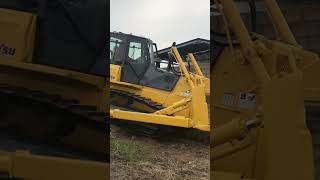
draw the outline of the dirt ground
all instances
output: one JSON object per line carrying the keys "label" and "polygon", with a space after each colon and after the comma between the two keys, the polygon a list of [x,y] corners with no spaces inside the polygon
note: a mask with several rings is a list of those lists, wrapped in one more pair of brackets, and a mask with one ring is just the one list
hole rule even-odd
{"label": "dirt ground", "polygon": [[165,139],[158,140],[150,138],[138,136],[135,136],[125,131],[117,126],[111,126],[111,180],[145,180],[149,179],[160,180],[209,180],[209,143],[198,142],[179,137],[169,137]]}

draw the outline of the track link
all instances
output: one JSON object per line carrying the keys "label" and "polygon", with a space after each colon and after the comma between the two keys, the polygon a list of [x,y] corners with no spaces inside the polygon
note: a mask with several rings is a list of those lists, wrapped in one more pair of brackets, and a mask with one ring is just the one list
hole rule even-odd
{"label": "track link", "polygon": [[[125,128],[128,132],[141,136],[145,136],[155,138],[159,138],[167,135],[173,132],[173,127],[162,125],[144,123],[121,120],[117,120],[112,122]],[[111,88],[110,90],[110,94],[113,95],[113,94],[119,96],[126,98],[130,100],[138,102],[147,106],[156,111],[165,108],[160,104],[151,100],[151,99],[132,93]],[[127,107],[115,107],[124,110],[130,111],[141,112],[137,110],[126,106]]]}
{"label": "track link", "polygon": [[[20,140],[24,141],[29,138],[32,143],[51,145],[51,143],[54,147],[58,146],[68,152],[73,152],[78,151],[75,153],[85,158],[83,159],[91,159],[100,161],[109,161],[107,154],[107,148],[103,154],[94,153],[87,149],[79,150],[74,149],[74,147],[70,148],[60,143],[61,138],[70,135],[77,125],[87,128],[106,135],[102,143],[107,143],[108,139],[109,121],[109,114],[105,112],[100,112],[95,109],[97,107],[80,104],[78,100],[74,99],[66,99],[57,94],[48,94],[41,91],[31,90],[26,88],[10,86],[2,84],[0,87],[0,100],[2,101],[0,104],[0,125],[1,131],[8,131],[10,136],[19,137]],[[43,137],[34,140],[33,135],[23,134],[26,132],[18,130],[25,128],[22,125],[30,125],[33,127],[37,127],[41,132],[41,123],[40,119],[49,124],[44,126],[48,132],[42,133]],[[11,131],[12,127],[14,127],[14,131]],[[14,122],[10,121],[14,118]]]}
{"label": "track link", "polygon": [[113,94],[120,96],[125,97],[132,100],[140,103],[146,105],[154,110],[159,110],[164,108],[163,105],[153,101],[151,99],[143,97],[139,95],[137,95],[133,93],[123,91],[115,89],[110,89],[111,96]]}
{"label": "track link", "polygon": [[82,117],[91,122],[101,122],[108,123],[107,119],[108,115],[106,112],[102,112],[96,111],[96,107],[92,106],[84,105],[79,104],[79,101],[74,99],[64,99],[59,95],[55,94],[55,95],[46,94],[45,92],[30,90],[25,88],[0,85],[0,93],[13,97],[21,98],[35,101],[43,104],[47,104],[55,107],[77,116]]}

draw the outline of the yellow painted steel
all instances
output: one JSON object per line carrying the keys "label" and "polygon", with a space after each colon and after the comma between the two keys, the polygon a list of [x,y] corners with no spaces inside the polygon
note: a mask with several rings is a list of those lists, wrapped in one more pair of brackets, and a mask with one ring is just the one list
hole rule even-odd
{"label": "yellow painted steel", "polygon": [[277,32],[278,32],[281,39],[286,42],[293,45],[298,46],[298,44],[293,34],[290,29],[288,24],[281,10],[276,1],[277,0],[264,0],[265,6],[267,10],[273,25],[275,26]]}
{"label": "yellow painted steel", "polygon": [[31,180],[46,180],[69,179],[75,179],[84,180],[91,179],[104,180],[109,178],[109,165],[104,163],[99,163],[91,161],[83,160],[75,160],[63,158],[42,156],[32,154],[27,151],[18,151],[14,152],[0,152],[0,178],[4,178],[6,179],[11,178]]}
{"label": "yellow painted steel", "polygon": [[[200,78],[202,82],[203,81],[205,88],[205,92],[206,96],[210,96],[210,79],[206,78],[205,77],[201,70],[201,69],[196,60],[193,54],[192,53],[188,53],[187,58],[187,60],[191,61],[192,64],[195,69],[196,73],[195,75],[191,75],[193,79],[194,78]],[[197,80],[193,80],[194,82]]]}
{"label": "yellow painted steel", "polygon": [[[109,84],[104,77],[67,70],[33,63],[34,38],[36,33],[36,25],[37,17],[31,13],[17,11],[6,9],[0,9],[0,36],[1,42],[7,46],[16,48],[14,55],[8,55],[7,52],[0,53],[0,84],[9,86],[25,88],[34,91],[40,91],[50,95],[59,95],[65,99],[74,99],[78,100],[80,104],[96,107],[98,111],[107,113],[109,109],[108,98],[109,100]],[[32,180],[81,179],[105,179],[109,178],[109,164],[96,161],[82,160],[78,160],[67,158],[59,158],[52,156],[41,156],[18,150],[17,152],[0,152],[0,178],[12,178]],[[95,132],[84,127],[77,127],[74,134],[67,135],[63,141],[70,141],[70,145],[74,147],[80,147],[84,149],[89,149],[95,152],[108,154],[109,149],[107,133],[101,136],[101,133]],[[92,138],[96,140],[92,142]],[[83,139],[78,137],[84,137]]]}
{"label": "yellow painted steel", "polygon": [[246,128],[244,122],[244,121],[239,118],[238,119],[234,119],[229,122],[228,122],[216,129],[215,128],[214,135],[214,140],[211,145],[211,146],[215,146],[223,144],[229,141],[231,140],[229,139],[235,139],[240,137],[245,136],[246,132]]}
{"label": "yellow painted steel", "polygon": [[110,81],[116,82],[120,82],[121,74],[121,66],[112,65],[111,63],[110,68]]}
{"label": "yellow painted steel", "polygon": [[[206,100],[206,93],[210,94],[210,90],[209,86],[210,82],[209,79],[204,76],[195,59],[191,53],[189,57],[195,67],[198,67],[195,74],[188,71],[176,47],[172,47],[170,53],[172,53],[178,63],[181,70],[181,75],[176,85],[172,91],[166,91],[119,81],[121,73],[120,74],[121,68],[117,65],[111,64],[110,66],[112,79],[110,88],[132,93],[151,99],[153,101],[163,105],[165,108],[155,112],[150,111],[150,113],[126,112],[128,111],[117,109],[110,109],[110,114],[112,118],[133,121],[166,125],[199,129],[205,131],[209,131],[210,128],[208,116],[208,106]],[[137,109],[140,108],[144,111],[149,111],[142,106],[137,105],[133,108]]]}
{"label": "yellow painted steel", "polygon": [[183,117],[184,116],[176,116],[172,117],[170,116],[157,114],[149,113],[132,112],[128,111],[124,111],[116,109],[112,109],[114,110],[110,110],[110,113],[111,117],[117,117],[118,119],[122,119],[140,122],[143,122],[157,124],[174,126],[181,127],[189,128],[192,127],[191,120],[191,119]]}
{"label": "yellow painted steel", "polygon": [[176,47],[172,47],[171,50],[170,54],[171,52],[175,57],[175,58],[178,63],[180,68],[181,68],[182,72],[182,73],[185,77],[191,89],[194,87],[194,83],[191,78],[189,73],[185,66],[183,61]]}
{"label": "yellow painted steel", "polygon": [[187,57],[189,58],[187,59],[191,61],[194,68],[195,68],[196,72],[199,76],[204,76],[197,62],[196,61],[196,60],[193,54],[192,53],[188,53]]}
{"label": "yellow painted steel", "polygon": [[[98,107],[98,109],[106,109],[106,104],[100,101],[105,101],[101,97],[106,95],[105,89],[108,89],[106,79],[102,77],[71,71],[48,66],[35,64],[11,61],[5,59],[1,59],[0,64],[0,69],[2,73],[0,73],[0,84],[10,84],[13,86],[29,87],[30,89],[42,91],[46,92],[49,94],[61,94],[65,98],[70,98],[79,99],[81,103]],[[64,81],[68,81],[70,84],[66,86]],[[46,78],[46,82],[42,80]]]}
{"label": "yellow painted steel", "polygon": [[[262,180],[297,179],[314,180],[314,161],[310,131],[306,125],[306,115],[304,111],[304,100],[319,101],[319,83],[315,82],[314,77],[318,76],[316,70],[320,68],[318,55],[303,49],[297,44],[275,0],[264,0],[274,26],[284,42],[270,40],[260,35],[254,33],[250,35],[241,18],[232,0],[219,0],[224,15],[228,21],[227,27],[235,34],[240,46],[226,47],[220,55],[211,71],[211,87],[212,91],[211,102],[211,177],[216,180],[243,179]],[[292,163],[293,158],[297,163]]]}
{"label": "yellow painted steel", "polygon": [[270,80],[270,78],[268,74],[255,49],[254,44],[245,25],[240,16],[236,6],[233,1],[234,0],[222,0],[221,3],[223,7],[223,9],[227,19],[231,26],[240,44],[243,51],[243,54],[253,67],[253,69],[255,73],[259,80],[263,83],[269,80]]}
{"label": "yellow painted steel", "polygon": [[0,53],[0,58],[4,57],[11,61],[16,61],[31,62],[32,60],[34,45],[35,32],[36,28],[37,17],[31,13],[23,12],[0,8],[0,37],[2,45],[10,47],[15,47],[15,56],[10,56],[5,53]]}
{"label": "yellow painted steel", "polygon": [[155,112],[154,114],[161,114],[168,115],[172,115],[177,112],[186,108],[187,108],[188,104],[186,104],[192,100],[190,99],[183,99],[179,101],[168,107],[162,109]]}

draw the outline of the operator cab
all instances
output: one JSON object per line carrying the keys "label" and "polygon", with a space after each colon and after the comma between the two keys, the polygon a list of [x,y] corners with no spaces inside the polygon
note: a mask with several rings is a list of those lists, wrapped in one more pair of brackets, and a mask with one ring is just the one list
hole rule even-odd
{"label": "operator cab", "polygon": [[110,63],[116,65],[121,66],[121,76],[120,81],[154,88],[164,90],[171,91],[179,79],[179,76],[169,71],[166,71],[160,68],[159,62],[156,57],[157,57],[157,48],[156,44],[149,39],[128,34],[121,33],[115,32],[110,32],[110,49],[109,53],[110,57]]}
{"label": "operator cab", "polygon": [[[10,55],[4,58],[26,62],[30,60],[33,63],[95,75],[105,77],[107,73],[106,69],[107,65],[105,49],[106,43],[108,25],[106,22],[107,17],[106,10],[108,7],[108,2],[104,0],[86,1],[62,0],[0,0],[0,6],[1,10],[0,15],[0,45],[5,42],[10,45]],[[32,16],[37,17],[36,21]],[[5,57],[1,56],[0,60]]]}

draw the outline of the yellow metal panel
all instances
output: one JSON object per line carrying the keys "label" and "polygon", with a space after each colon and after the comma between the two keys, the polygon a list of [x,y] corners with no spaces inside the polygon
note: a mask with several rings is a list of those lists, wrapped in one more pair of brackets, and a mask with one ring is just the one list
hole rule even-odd
{"label": "yellow metal panel", "polygon": [[[14,69],[40,73],[40,74],[61,77],[74,80],[85,83],[89,85],[95,86],[99,88],[103,88],[105,79],[106,78],[93,75],[83,73],[69,70],[61,69],[44,65],[36,64],[32,64],[19,62],[11,61],[7,59],[1,59],[0,63],[0,67],[9,68],[9,67]],[[103,81],[100,80],[103,79]]]}
{"label": "yellow metal panel", "polygon": [[286,42],[296,46],[298,46],[298,44],[293,34],[290,29],[288,24],[281,10],[276,1],[277,0],[264,0],[265,5],[271,20],[276,30],[279,34],[281,39]]}
{"label": "yellow metal panel", "polygon": [[192,95],[191,106],[191,119],[193,120],[194,124],[194,128],[206,131],[209,131],[209,119],[208,114],[209,116],[208,107],[208,106],[206,102],[205,96],[204,83],[203,85],[194,87],[191,91]]}
{"label": "yellow metal panel", "polygon": [[[104,180],[108,179],[110,175],[109,168],[109,164],[105,163],[96,162],[83,160],[74,160],[65,158],[61,158],[45,156],[33,155],[25,151],[19,151],[12,153],[0,153],[0,164],[5,162],[3,161],[4,157],[7,161],[7,168],[10,177],[19,178],[26,180],[58,180],[56,179],[67,180],[73,179],[86,180],[91,179]],[[4,169],[0,166],[2,173]]]}
{"label": "yellow metal panel", "polygon": [[[11,61],[22,61],[26,62],[26,61],[30,62],[32,57],[33,51],[33,45],[35,34],[36,20],[36,16],[30,13],[0,8],[0,59],[6,58]],[[11,53],[8,53],[9,48]]]}
{"label": "yellow metal panel", "polygon": [[110,80],[113,81],[120,81],[121,77],[121,66],[119,65],[110,64]]}
{"label": "yellow metal panel", "polygon": [[[263,88],[263,114],[264,121],[263,146],[261,147],[264,151],[264,153],[259,155],[261,157],[259,166],[264,169],[264,173],[256,177],[259,179],[273,180],[274,179],[304,179],[309,180],[314,179],[314,175],[312,149],[311,136],[306,126],[303,99],[303,91],[302,77],[298,74],[285,78],[268,82]],[[292,159],[300,163],[291,163]]]}
{"label": "yellow metal panel", "polygon": [[189,59],[192,63],[192,65],[193,65],[195,69],[197,74],[201,76],[204,76],[199,66],[192,53],[188,53],[188,55],[187,55]]}
{"label": "yellow metal panel", "polygon": [[111,85],[117,86],[121,86],[127,88],[133,88],[137,90],[141,90],[145,87],[139,85],[123,82],[111,80],[109,81],[113,84]]}
{"label": "yellow metal panel", "polygon": [[235,34],[239,42],[243,52],[243,54],[250,63],[254,71],[257,78],[260,82],[265,82],[269,80],[270,79],[269,75],[266,70],[254,47],[254,45],[249,33],[244,24],[233,0],[222,0],[221,3],[223,5],[223,9],[226,16],[228,20],[231,24],[233,28]]}
{"label": "yellow metal panel", "polygon": [[110,114],[112,118],[123,119],[140,122],[151,123],[158,124],[175,126],[179,127],[183,127],[187,128],[192,127],[192,124],[191,119],[183,117],[184,116],[174,116],[158,115],[151,113],[144,113],[134,112],[124,111],[116,109],[112,109],[114,110],[110,110]]}

